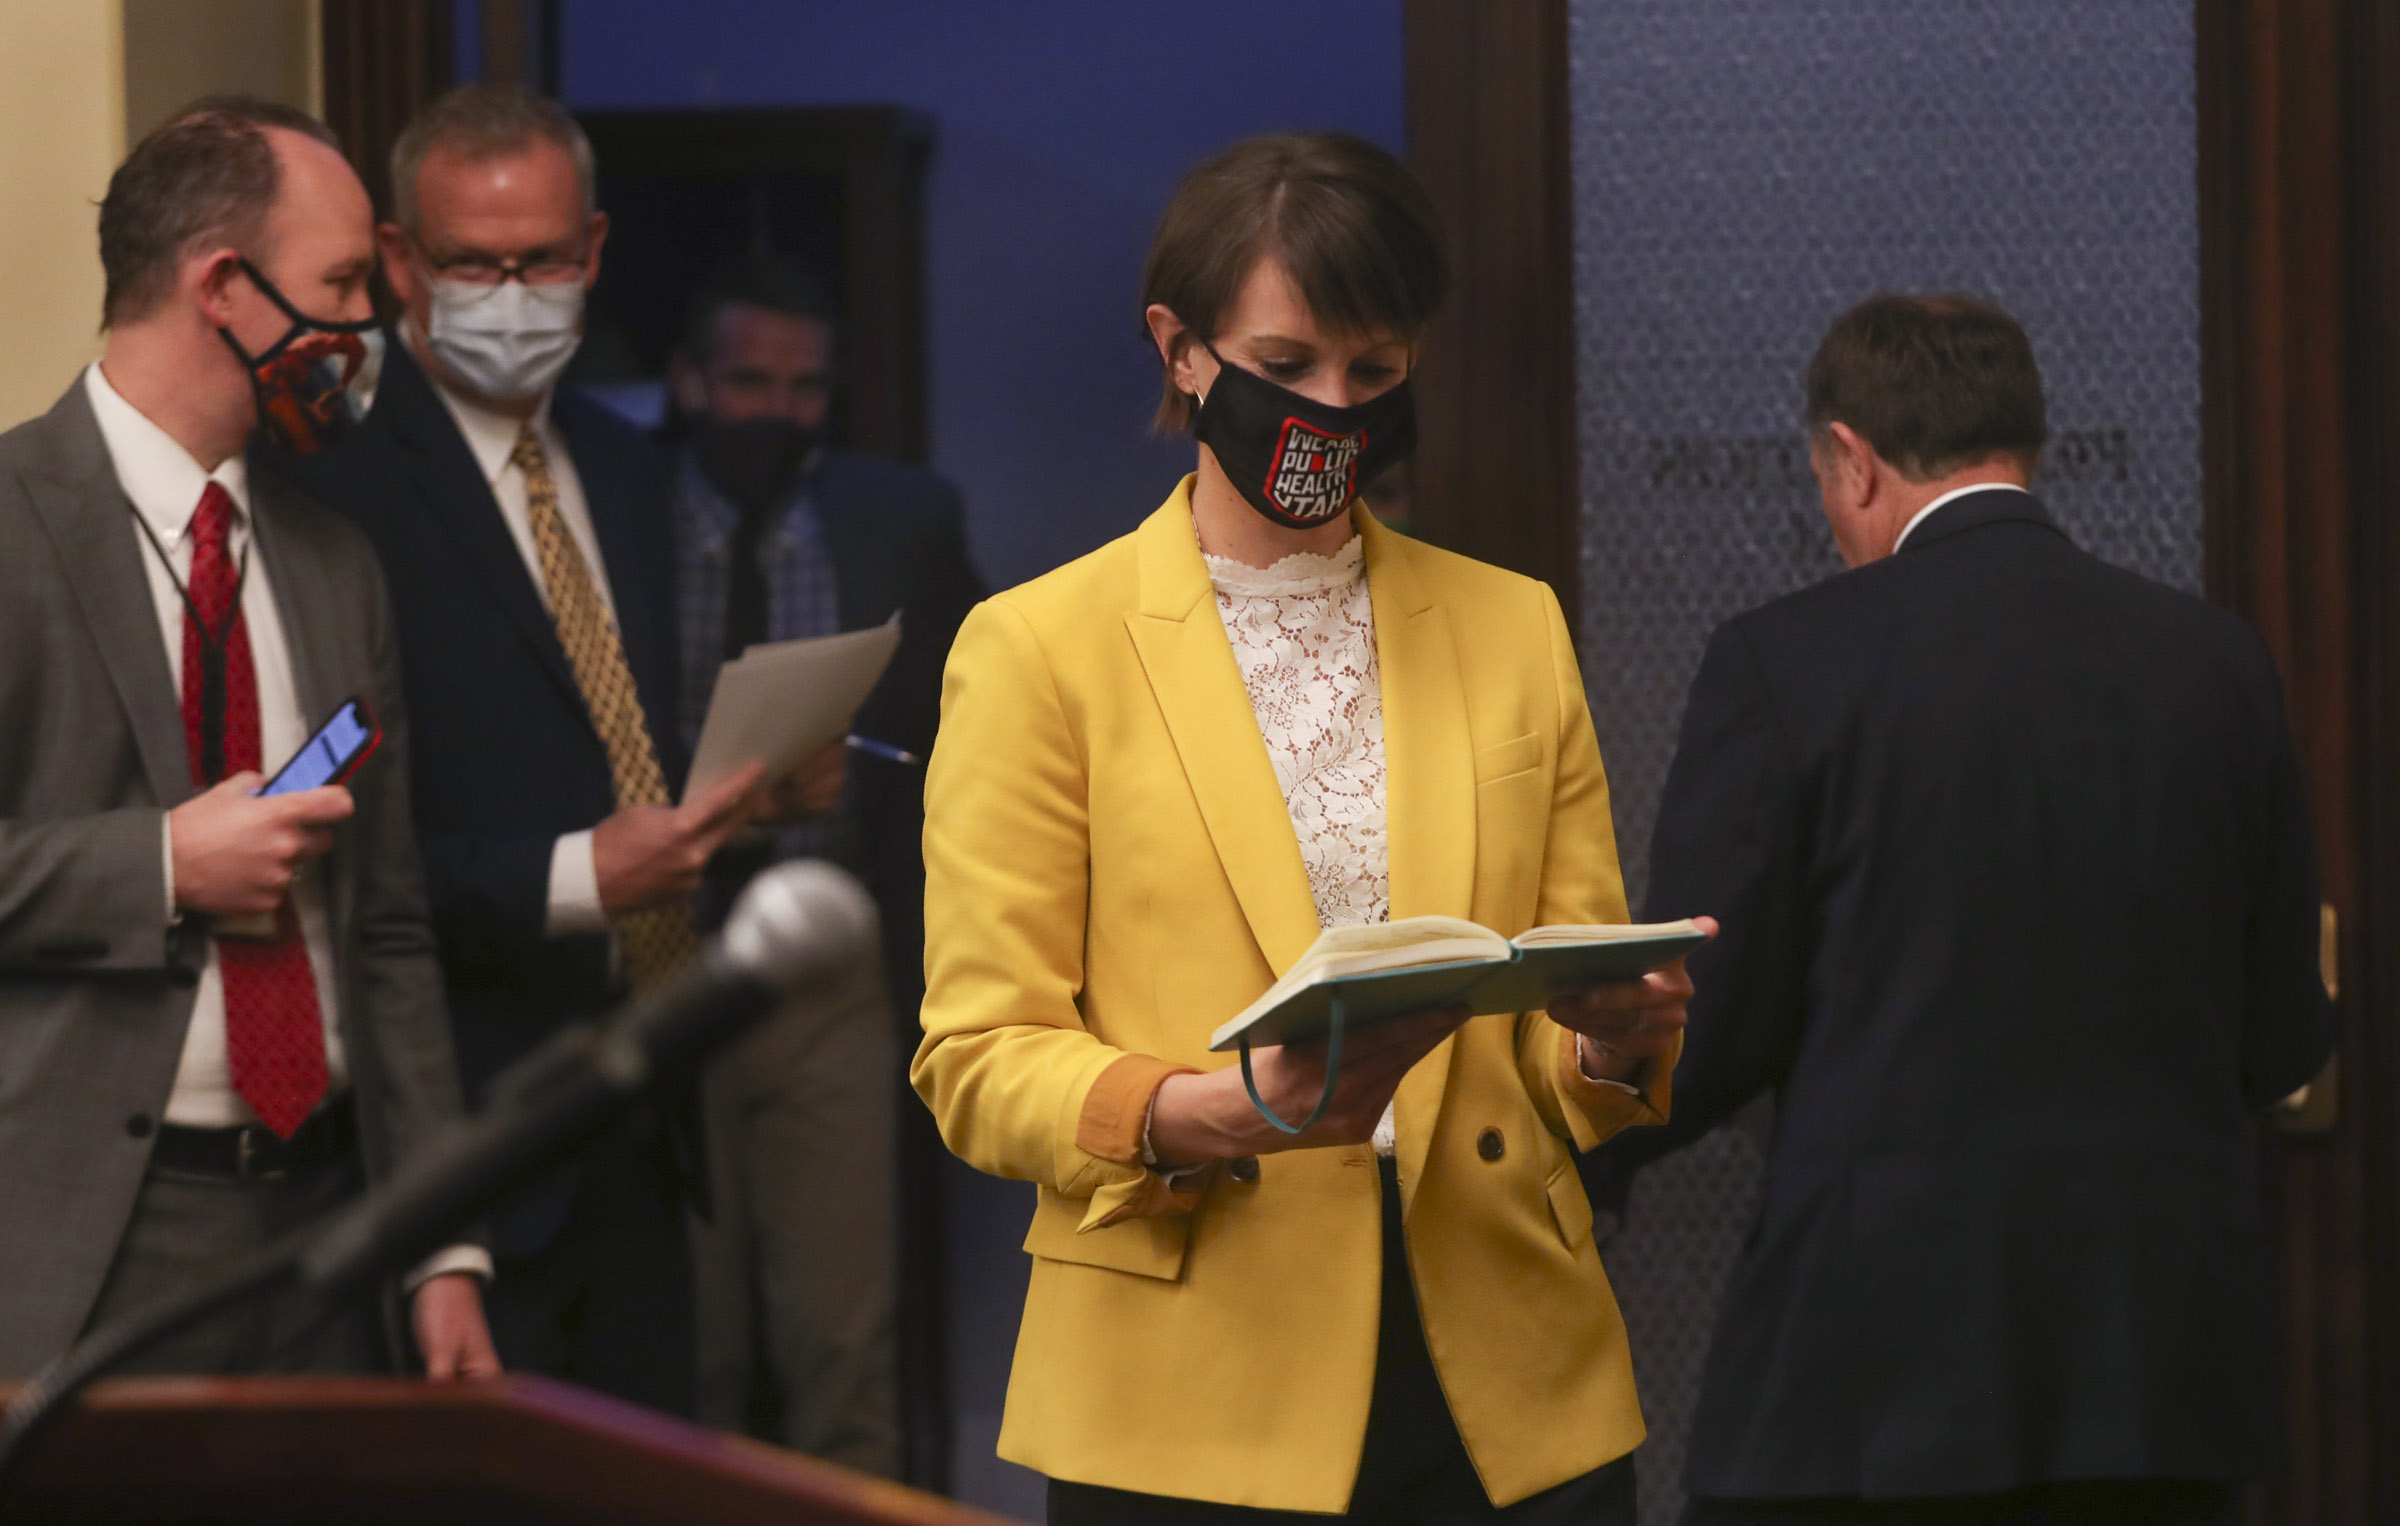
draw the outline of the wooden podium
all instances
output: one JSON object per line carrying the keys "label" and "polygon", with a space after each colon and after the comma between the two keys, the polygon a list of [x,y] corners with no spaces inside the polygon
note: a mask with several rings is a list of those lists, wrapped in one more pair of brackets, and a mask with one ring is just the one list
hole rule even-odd
{"label": "wooden podium", "polygon": [[[534,1377],[512,1376],[484,1382],[440,1385],[401,1379],[120,1379],[98,1384],[31,1452],[0,1494],[0,1521],[123,1523],[527,1523],[709,1523],[713,1526],[996,1526],[999,1518],[770,1446],[690,1425],[574,1387]],[[0,1404],[16,1386],[0,1383]]]}

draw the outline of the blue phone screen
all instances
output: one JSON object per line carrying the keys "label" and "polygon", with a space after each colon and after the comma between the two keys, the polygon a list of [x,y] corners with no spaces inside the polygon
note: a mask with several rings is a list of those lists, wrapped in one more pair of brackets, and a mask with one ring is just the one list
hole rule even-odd
{"label": "blue phone screen", "polygon": [[259,794],[275,795],[313,789],[335,779],[352,756],[370,740],[372,734],[355,703],[345,704]]}

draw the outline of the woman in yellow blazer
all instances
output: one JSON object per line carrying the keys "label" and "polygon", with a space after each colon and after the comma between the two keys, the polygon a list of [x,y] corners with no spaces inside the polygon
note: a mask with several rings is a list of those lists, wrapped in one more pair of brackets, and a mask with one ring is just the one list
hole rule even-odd
{"label": "woman in yellow blazer", "polygon": [[[999,1454],[1050,1475],[1053,1522],[1251,1519],[1261,1510],[1388,1520],[1632,1521],[1629,1453],[1643,1435],[1625,1343],[1569,1150],[1664,1116],[1687,988],[1680,969],[1511,1018],[1430,1013],[1351,1034],[1326,1118],[1295,1139],[1267,1125],[1207,1039],[1335,923],[1443,913],[1512,934],[1541,923],[1624,921],[1605,781],[1570,638],[1548,587],[1381,529],[1354,494],[1414,437],[1405,375],[1446,280],[1439,228],[1422,190],[1392,156],[1355,138],[1313,133],[1246,141],[1187,177],[1164,216],[1145,275],[1146,321],[1166,368],[1165,422],[1193,429],[1199,467],[1134,534],[975,609],[953,647],[927,795],[927,994],[913,1078],[953,1149],[976,1168],[1038,1184],[1030,1279]],[[1320,1043],[1257,1052],[1260,1091],[1288,1119],[1315,1103],[1326,1060]]]}

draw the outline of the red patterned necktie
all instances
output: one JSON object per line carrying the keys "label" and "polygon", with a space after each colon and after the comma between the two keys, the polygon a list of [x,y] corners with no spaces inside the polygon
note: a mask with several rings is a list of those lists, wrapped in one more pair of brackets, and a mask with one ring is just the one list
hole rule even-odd
{"label": "red patterned necktie", "polygon": [[[328,1089],[328,1071],[318,993],[294,906],[288,895],[275,913],[275,935],[271,941],[219,940],[229,1072],[233,1087],[279,1137],[290,1139]],[[231,773],[262,767],[256,672],[246,622],[239,606],[240,574],[229,549],[235,505],[222,485],[211,481],[195,515],[182,660],[182,714],[194,783],[205,789]],[[212,777],[207,754],[211,648],[221,660],[221,682],[213,699],[221,722],[219,757]]]}

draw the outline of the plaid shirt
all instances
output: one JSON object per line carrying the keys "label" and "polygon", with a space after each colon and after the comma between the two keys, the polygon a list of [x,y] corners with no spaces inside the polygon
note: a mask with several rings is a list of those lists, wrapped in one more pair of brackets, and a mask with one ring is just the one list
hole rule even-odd
{"label": "plaid shirt", "polygon": [[[678,469],[673,500],[682,667],[682,712],[679,718],[687,750],[696,745],[724,656],[730,541],[741,511],[718,492],[687,453]],[[822,540],[808,485],[818,458],[812,456],[759,545],[769,591],[768,638],[774,641],[829,635],[841,630],[835,571]],[[836,856],[841,810],[779,831],[776,856]]]}

